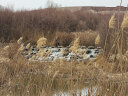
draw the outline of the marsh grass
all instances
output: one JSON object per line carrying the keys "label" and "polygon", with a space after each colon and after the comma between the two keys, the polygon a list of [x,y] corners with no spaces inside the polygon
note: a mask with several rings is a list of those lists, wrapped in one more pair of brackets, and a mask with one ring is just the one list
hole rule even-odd
{"label": "marsh grass", "polygon": [[[20,43],[23,39],[24,38],[20,38],[17,43],[12,43],[0,49],[0,56],[3,58],[8,58],[10,62],[0,62],[0,95],[3,96],[53,96],[53,94],[57,94],[59,96],[63,95],[62,94],[62,93],[67,92],[72,96],[82,96],[82,94],[81,90],[86,87],[91,90],[88,90],[87,96],[90,96],[93,92],[93,88],[95,91],[95,96],[127,96],[128,94],[127,89],[128,91],[128,65],[127,67],[128,61],[127,46],[125,43],[127,39],[126,40],[125,33],[127,32],[126,28],[118,26],[119,28],[115,27],[115,25],[113,21],[112,24],[107,23],[112,27],[109,27],[108,34],[107,36],[106,36],[104,53],[99,54],[99,56],[95,59],[91,60],[87,60],[80,62],[77,61],[72,58],[71,62],[66,62],[62,60],[54,62],[40,62],[28,60],[23,57],[17,49],[21,47],[24,42]],[[62,33],[56,34],[56,37],[54,41],[53,45],[62,45],[66,46],[72,42],[74,37],[77,38],[73,45],[75,46],[75,52],[79,45],[88,45],[93,43],[95,46],[95,39],[99,44],[99,38],[97,41],[94,37],[98,36],[96,31],[96,34],[92,33],[77,32],[75,33],[64,33],[63,32],[64,36],[62,36]],[[43,38],[43,39],[39,40],[39,49],[41,45],[46,44],[46,39]],[[89,38],[89,33],[92,37],[93,38]],[[44,43],[42,43],[42,40],[43,40]],[[102,35],[100,35],[101,37],[102,39]],[[77,92],[79,89],[79,93]],[[55,15],[54,13],[53,16]],[[122,25],[124,24],[123,22]]]}
{"label": "marsh grass", "polygon": [[[61,96],[63,92],[69,92],[70,95],[73,95],[78,94],[78,89],[79,91],[79,95],[82,95],[81,90],[85,88],[85,87],[89,88],[88,95],[93,93],[93,87],[96,86],[95,90],[96,92],[96,96],[101,95],[119,95],[119,96],[127,94],[127,73],[121,74],[120,73],[120,67],[117,66],[118,62],[108,62],[106,58],[101,54],[94,60],[90,61],[78,62],[72,59],[72,61],[70,62],[61,61],[51,62],[46,62],[42,63],[38,62],[31,62],[27,60],[21,55],[16,51],[12,55],[12,50],[18,50],[14,45],[17,46],[15,42],[9,52],[7,49],[7,53],[11,55],[10,62],[2,63],[0,65],[1,70],[0,81],[1,86],[0,95],[5,96],[9,95],[12,96],[23,96],[21,95],[28,96],[53,96],[53,94],[57,94]],[[126,69],[127,71],[127,66],[124,66],[124,73]],[[123,64],[125,65],[127,64],[126,60]],[[8,57],[8,55],[7,56],[4,57]]]}

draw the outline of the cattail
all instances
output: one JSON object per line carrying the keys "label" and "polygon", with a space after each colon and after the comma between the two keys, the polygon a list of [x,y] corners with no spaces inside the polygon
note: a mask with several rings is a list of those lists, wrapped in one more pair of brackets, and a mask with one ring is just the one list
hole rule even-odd
{"label": "cattail", "polygon": [[8,45],[4,47],[4,50],[7,51],[9,50],[10,46]]}
{"label": "cattail", "polygon": [[124,16],[123,21],[121,25],[121,27],[122,29],[127,28],[128,28],[128,12],[126,12]]}
{"label": "cattail", "polygon": [[37,48],[41,48],[39,47],[46,45],[47,39],[43,37],[41,38],[37,41]]}
{"label": "cattail", "polygon": [[109,22],[109,28],[111,29],[115,29],[116,21],[115,15],[114,13]]}
{"label": "cattail", "polygon": [[70,47],[69,50],[70,51],[74,53],[77,53],[77,51],[79,47],[79,38],[76,38],[73,44],[74,45]]}
{"label": "cattail", "polygon": [[98,34],[95,40],[95,45],[99,45],[100,43],[100,35]]}
{"label": "cattail", "polygon": [[31,45],[29,42],[26,46],[27,50],[28,49],[32,46]]}
{"label": "cattail", "polygon": [[19,52],[24,50],[25,48],[23,42],[20,46],[20,48],[18,50]]}
{"label": "cattail", "polygon": [[17,43],[20,45],[21,43],[22,45],[23,37],[20,37],[18,41],[17,39]]}

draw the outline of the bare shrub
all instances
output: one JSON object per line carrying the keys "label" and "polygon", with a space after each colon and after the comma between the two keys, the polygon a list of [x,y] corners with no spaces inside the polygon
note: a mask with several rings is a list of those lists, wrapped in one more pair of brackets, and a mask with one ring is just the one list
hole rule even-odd
{"label": "bare shrub", "polygon": [[77,32],[71,33],[75,35],[75,37],[79,37],[80,39],[79,44],[82,46],[91,46],[91,45],[95,46],[95,39],[98,33],[93,31],[87,31],[83,32]]}
{"label": "bare shrub", "polygon": [[53,45],[58,46],[69,46],[70,44],[73,40],[74,39],[74,35],[70,33],[62,32],[57,32],[54,40],[53,41]]}

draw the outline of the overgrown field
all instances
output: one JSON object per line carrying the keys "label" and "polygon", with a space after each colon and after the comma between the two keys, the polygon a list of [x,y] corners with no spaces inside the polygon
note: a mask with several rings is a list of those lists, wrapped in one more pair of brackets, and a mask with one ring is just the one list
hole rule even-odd
{"label": "overgrown field", "polygon": [[[128,96],[128,65],[128,38],[127,40],[128,32],[128,12],[119,14],[110,14],[94,13],[86,11],[81,10],[76,12],[71,12],[67,10],[60,10],[56,8],[50,8],[42,10],[26,11],[22,11],[14,12],[8,9],[0,10],[0,37],[1,41],[0,46],[0,96],[64,96],[114,96]],[[104,50],[100,52],[94,59],[89,60],[85,59],[80,62],[72,55],[70,61],[65,61],[64,59],[60,59],[52,62],[41,62],[34,59],[37,57],[44,57],[49,55],[49,49],[46,53],[42,47],[64,47],[68,47],[68,50],[62,50],[63,55],[67,54],[72,53],[76,56],[83,56],[80,58],[84,58],[87,54],[87,52],[82,52],[81,50],[82,46],[86,47],[91,46],[97,48],[99,47]],[[30,55],[27,59],[23,54]]]}

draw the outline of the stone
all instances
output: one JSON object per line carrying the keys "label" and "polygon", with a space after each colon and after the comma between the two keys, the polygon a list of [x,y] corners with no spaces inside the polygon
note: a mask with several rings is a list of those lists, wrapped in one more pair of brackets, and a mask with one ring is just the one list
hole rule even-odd
{"label": "stone", "polygon": [[91,50],[87,50],[86,53],[86,54],[90,54],[92,51]]}
{"label": "stone", "polygon": [[95,49],[95,47],[93,46],[88,46],[88,49]]}
{"label": "stone", "polygon": [[94,56],[92,55],[90,55],[90,58],[94,58]]}
{"label": "stone", "polygon": [[81,46],[81,49],[86,49],[86,46]]}

